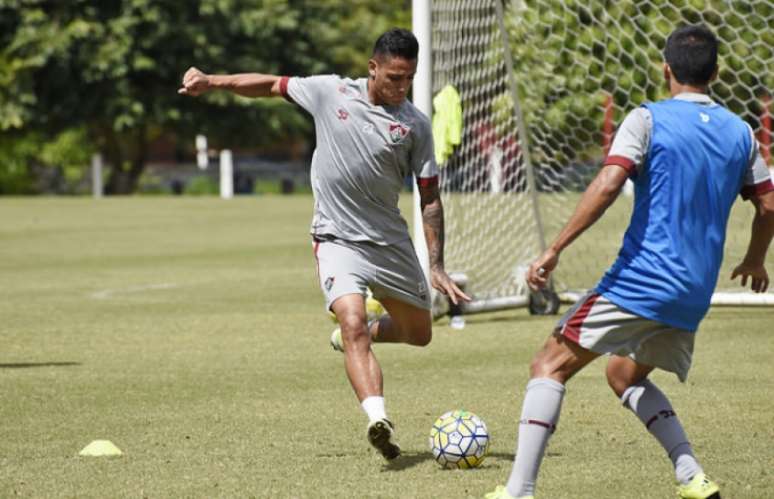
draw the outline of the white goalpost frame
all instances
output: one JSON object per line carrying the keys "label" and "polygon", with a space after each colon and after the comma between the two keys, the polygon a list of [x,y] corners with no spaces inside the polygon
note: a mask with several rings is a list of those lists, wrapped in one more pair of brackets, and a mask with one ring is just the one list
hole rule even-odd
{"label": "white goalpost frame", "polygon": [[[413,103],[419,110],[432,120],[432,40],[431,17],[431,0],[412,0],[412,30],[418,41],[420,49],[419,51],[417,71],[412,85]],[[429,263],[429,256],[424,233],[419,194],[415,177],[413,180],[413,243],[427,282],[427,288],[432,293],[436,293],[430,284]]]}

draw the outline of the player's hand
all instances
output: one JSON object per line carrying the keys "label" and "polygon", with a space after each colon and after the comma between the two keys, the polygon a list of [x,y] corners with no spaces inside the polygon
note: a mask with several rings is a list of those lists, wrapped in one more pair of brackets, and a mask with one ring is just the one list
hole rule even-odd
{"label": "player's hand", "polygon": [[443,268],[437,267],[431,268],[431,285],[437,290],[448,297],[455,305],[459,303],[460,300],[471,301],[470,297],[464,293],[448,275]]}
{"label": "player's hand", "polygon": [[551,273],[557,266],[559,259],[559,254],[554,250],[549,248],[537,259],[529,267],[526,277],[526,282],[531,290],[536,291],[546,287]]}
{"label": "player's hand", "polygon": [[179,94],[194,96],[198,96],[205,92],[211,88],[209,76],[201,71],[194,67],[190,67],[185,73],[182,80],[182,86],[178,91]]}
{"label": "player's hand", "polygon": [[743,262],[734,269],[731,276],[731,280],[734,280],[737,276],[741,276],[741,286],[746,288],[748,278],[751,279],[751,288],[754,292],[759,293],[766,292],[770,283],[768,274],[764,265],[750,265]]}

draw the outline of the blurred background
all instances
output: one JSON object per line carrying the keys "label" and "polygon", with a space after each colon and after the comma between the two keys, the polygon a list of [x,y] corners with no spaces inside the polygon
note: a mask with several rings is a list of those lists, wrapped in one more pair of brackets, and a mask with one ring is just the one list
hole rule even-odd
{"label": "blurred background", "polygon": [[[227,147],[233,151],[235,193],[309,192],[308,167],[315,140],[312,121],[301,109],[281,99],[245,99],[221,92],[194,99],[176,94],[183,74],[190,65],[209,73],[257,72],[281,75],[340,74],[355,77],[364,76],[375,36],[392,26],[411,27],[411,0],[104,0],[30,1],[0,1],[0,195],[53,194],[88,194],[92,188],[91,164],[97,154],[103,163],[103,194],[216,194],[218,190],[218,151]],[[199,134],[206,135],[210,166],[197,168],[195,138]]]}

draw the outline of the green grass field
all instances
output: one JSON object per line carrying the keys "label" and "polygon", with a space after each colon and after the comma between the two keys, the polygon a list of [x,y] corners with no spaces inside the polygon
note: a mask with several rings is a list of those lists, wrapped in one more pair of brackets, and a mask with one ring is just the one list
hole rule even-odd
{"label": "green grass field", "polygon": [[[0,199],[0,498],[242,498],[477,498],[505,481],[510,469],[529,360],[550,330],[556,317],[531,317],[523,310],[470,317],[464,331],[451,330],[444,319],[436,324],[433,344],[424,349],[390,345],[375,346],[384,370],[388,408],[406,455],[386,466],[364,441],[365,419],[345,379],[342,357],[327,346],[332,325],[323,310],[307,229],[312,207],[310,196],[263,196],[224,201],[214,198]],[[717,308],[702,323],[690,379],[683,386],[672,376],[657,373],[653,379],[669,394],[707,471],[721,484],[724,498],[774,498],[774,309]],[[598,361],[570,383],[559,427],[541,471],[538,497],[556,499],[648,499],[674,497],[671,463],[633,415],[622,408],[602,377],[603,361]],[[484,418],[492,435],[490,454],[482,468],[470,471],[443,471],[433,462],[426,441],[435,417],[454,408],[466,408]],[[126,453],[116,458],[79,458],[78,451],[94,439],[110,439]]]}

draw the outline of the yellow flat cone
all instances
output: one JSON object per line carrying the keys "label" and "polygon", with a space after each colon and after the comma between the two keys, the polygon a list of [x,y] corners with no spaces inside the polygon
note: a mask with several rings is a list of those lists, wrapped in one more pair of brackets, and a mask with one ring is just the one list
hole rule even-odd
{"label": "yellow flat cone", "polygon": [[122,451],[109,440],[94,440],[80,451],[79,455],[84,456],[91,456],[95,457],[100,456],[119,456],[123,454]]}

